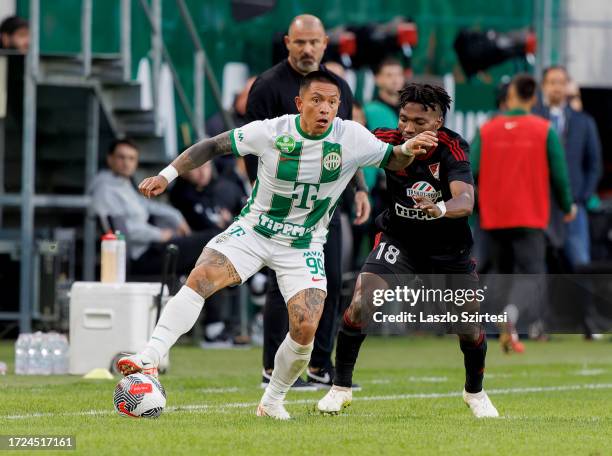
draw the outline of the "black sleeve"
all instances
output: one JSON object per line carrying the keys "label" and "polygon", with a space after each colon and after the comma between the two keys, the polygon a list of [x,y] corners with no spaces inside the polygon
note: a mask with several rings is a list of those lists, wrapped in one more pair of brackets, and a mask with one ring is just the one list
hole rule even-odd
{"label": "black sleeve", "polygon": [[249,93],[247,101],[246,118],[247,123],[257,120],[269,119],[277,116],[274,108],[275,104],[275,92],[271,88],[268,82],[260,77],[259,76],[254,83]]}
{"label": "black sleeve", "polygon": [[451,140],[443,156],[444,163],[446,167],[448,179],[449,183],[453,181],[461,181],[469,184],[474,185],[473,176],[469,158],[469,145],[462,137],[456,137]]}
{"label": "black sleeve", "polygon": [[[276,104],[274,99],[276,93],[271,89],[268,81],[258,76],[249,93],[247,101],[247,107],[245,116],[247,123],[257,120],[269,119],[277,116],[274,108]],[[257,177],[258,163],[259,157],[252,155],[248,155],[244,157],[248,177],[251,182],[255,181]]]}

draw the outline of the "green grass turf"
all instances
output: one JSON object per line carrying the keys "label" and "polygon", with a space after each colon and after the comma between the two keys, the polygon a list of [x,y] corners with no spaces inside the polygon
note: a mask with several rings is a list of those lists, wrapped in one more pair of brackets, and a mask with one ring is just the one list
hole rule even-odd
{"label": "green grass turf", "polygon": [[[566,454],[597,455],[612,454],[612,345],[609,340],[586,343],[576,336],[560,336],[547,343],[528,343],[525,355],[502,355],[496,341],[490,341],[485,388],[491,391],[505,389],[505,394],[492,392],[490,396],[502,415],[500,419],[476,420],[458,396],[448,397],[448,393],[460,393],[463,382],[462,355],[454,338],[370,338],[365,341],[354,378],[365,388],[354,395],[353,405],[339,416],[319,416],[313,412],[314,404],[323,393],[289,393],[287,410],[296,418],[289,423],[255,418],[255,406],[261,394],[259,387],[261,350],[203,350],[182,345],[173,349],[171,373],[160,378],[168,393],[168,409],[159,420],[138,420],[122,418],[112,413],[112,395],[115,381],[89,381],[70,376],[28,377],[9,375],[0,378],[0,434],[75,434],[78,454],[284,454],[495,454]],[[0,360],[7,360],[12,373],[13,344],[1,343]],[[390,398],[386,396],[442,392],[442,398]],[[507,393],[508,388],[561,387],[557,390]],[[597,389],[562,390],[571,385],[600,385]],[[8,416],[35,413],[44,415],[17,419]],[[78,415],[91,410],[103,413]],[[188,405],[205,406],[188,409]]]}

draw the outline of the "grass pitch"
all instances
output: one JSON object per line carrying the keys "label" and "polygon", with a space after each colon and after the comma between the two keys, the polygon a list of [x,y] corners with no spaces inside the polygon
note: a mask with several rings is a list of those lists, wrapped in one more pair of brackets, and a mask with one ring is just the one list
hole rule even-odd
{"label": "grass pitch", "polygon": [[[566,454],[601,455],[612,454],[612,345],[611,341],[585,342],[576,336],[559,336],[547,343],[528,343],[525,355],[502,355],[495,340],[489,341],[485,387],[503,418],[477,421],[460,399],[463,381],[462,355],[455,338],[367,338],[354,375],[364,390],[354,394],[353,405],[339,416],[320,416],[313,411],[315,403],[324,393],[289,393],[287,408],[294,418],[290,423],[255,418],[255,407],[261,395],[259,387],[261,350],[204,350],[182,345],[173,349],[171,373],[160,378],[168,394],[168,407],[159,420],[138,420],[122,418],[113,412],[112,397],[115,381],[89,381],[72,376],[24,377],[10,374],[0,378],[0,434],[76,435],[77,454],[241,454],[291,455],[296,454],[496,454]],[[13,344],[1,343],[0,360],[9,361],[9,371],[13,372]]]}

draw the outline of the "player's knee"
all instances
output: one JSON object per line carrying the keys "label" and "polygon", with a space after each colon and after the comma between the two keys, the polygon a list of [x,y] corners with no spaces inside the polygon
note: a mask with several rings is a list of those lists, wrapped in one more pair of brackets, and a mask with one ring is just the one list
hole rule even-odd
{"label": "player's knee", "polygon": [[486,333],[482,328],[474,326],[475,327],[463,328],[458,335],[460,342],[475,345],[480,345],[486,337]]}
{"label": "player's knee", "polygon": [[313,342],[317,328],[318,324],[311,322],[302,322],[296,327],[290,329],[290,334],[292,339],[296,342],[302,345],[307,345]]}
{"label": "player's knee", "polygon": [[205,265],[200,265],[193,269],[189,275],[186,284],[205,298],[207,298],[213,294],[221,288],[220,278],[218,273]]}

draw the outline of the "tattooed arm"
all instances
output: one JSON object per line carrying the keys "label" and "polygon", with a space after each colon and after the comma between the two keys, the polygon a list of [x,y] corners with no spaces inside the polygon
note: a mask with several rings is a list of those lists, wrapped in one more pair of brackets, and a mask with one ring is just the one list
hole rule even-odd
{"label": "tattooed arm", "polygon": [[173,177],[175,177],[200,166],[214,158],[231,152],[231,144],[230,131],[219,134],[212,138],[205,139],[193,145],[180,154],[172,163],[170,167],[166,168],[160,175],[149,177],[143,180],[138,187],[140,192],[147,197],[157,196],[165,191],[169,183],[169,178],[162,174],[169,169],[174,173]]}
{"label": "tattooed arm", "polygon": [[182,153],[172,162],[172,166],[176,169],[179,175],[202,165],[206,162],[218,156],[231,153],[231,146],[230,131],[219,134],[212,138],[205,139],[191,146]]}

